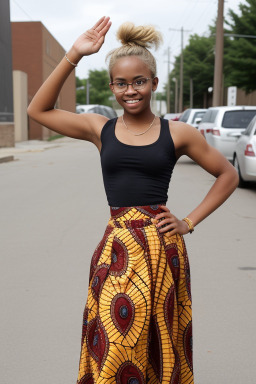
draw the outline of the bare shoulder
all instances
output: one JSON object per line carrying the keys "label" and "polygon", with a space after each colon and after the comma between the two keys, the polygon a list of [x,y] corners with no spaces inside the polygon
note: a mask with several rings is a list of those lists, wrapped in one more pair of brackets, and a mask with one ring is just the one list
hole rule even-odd
{"label": "bare shoulder", "polygon": [[197,129],[183,122],[169,120],[169,126],[170,132],[173,140],[176,152],[177,158],[185,154],[188,155],[190,151],[189,150],[192,146],[196,145],[204,147],[208,145],[207,144],[205,138],[201,135]]}
{"label": "bare shoulder", "polygon": [[228,161],[218,150],[213,147],[209,145],[205,139],[197,129],[187,124],[182,122],[178,122],[170,121],[169,125],[170,131],[173,139],[177,160],[181,155],[186,155],[193,160],[204,169],[216,177],[222,173],[227,168],[231,169],[232,165]]}

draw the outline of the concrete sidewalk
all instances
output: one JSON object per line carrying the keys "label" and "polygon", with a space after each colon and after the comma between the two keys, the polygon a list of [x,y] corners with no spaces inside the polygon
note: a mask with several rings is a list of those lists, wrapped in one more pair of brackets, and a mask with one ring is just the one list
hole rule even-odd
{"label": "concrete sidewalk", "polygon": [[64,137],[62,138],[56,139],[52,141],[36,140],[29,140],[21,142],[15,143],[15,147],[6,147],[0,148],[0,163],[6,162],[13,161],[17,155],[29,152],[41,152],[46,150],[49,149],[55,148],[60,146],[64,143],[69,142],[75,140],[68,137]]}

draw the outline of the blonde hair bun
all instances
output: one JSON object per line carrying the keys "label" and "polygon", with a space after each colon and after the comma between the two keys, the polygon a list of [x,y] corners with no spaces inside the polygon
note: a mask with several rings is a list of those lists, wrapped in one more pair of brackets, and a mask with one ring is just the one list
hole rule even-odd
{"label": "blonde hair bun", "polygon": [[154,26],[150,25],[142,26],[136,26],[131,22],[124,22],[119,28],[117,32],[117,38],[121,43],[122,45],[126,45],[131,46],[138,45],[145,48],[149,48],[154,47],[157,49],[163,40],[162,35],[159,31],[156,30]]}

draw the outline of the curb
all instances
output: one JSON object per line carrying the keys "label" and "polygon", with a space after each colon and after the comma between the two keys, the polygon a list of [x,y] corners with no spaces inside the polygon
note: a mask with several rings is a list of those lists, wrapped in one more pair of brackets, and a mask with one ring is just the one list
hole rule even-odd
{"label": "curb", "polygon": [[0,163],[2,163],[9,162],[14,160],[14,156],[0,156]]}

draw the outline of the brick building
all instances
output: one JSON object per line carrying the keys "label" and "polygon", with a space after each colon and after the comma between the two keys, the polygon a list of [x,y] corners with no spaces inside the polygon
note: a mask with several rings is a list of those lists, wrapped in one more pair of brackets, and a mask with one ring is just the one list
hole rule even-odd
{"label": "brick building", "polygon": [[[28,104],[44,81],[50,74],[64,56],[65,51],[62,47],[44,26],[41,22],[12,22],[12,44],[13,66],[13,70],[19,70],[28,74]],[[75,113],[76,100],[75,71],[73,71],[68,78],[61,91],[56,104],[56,108],[64,109]],[[46,139],[56,133],[37,123],[29,118],[28,127],[28,139]]]}

